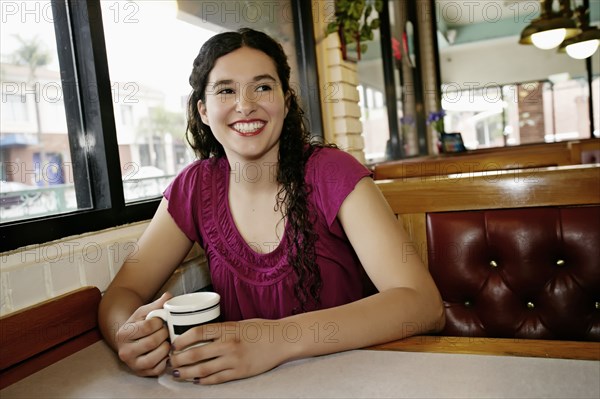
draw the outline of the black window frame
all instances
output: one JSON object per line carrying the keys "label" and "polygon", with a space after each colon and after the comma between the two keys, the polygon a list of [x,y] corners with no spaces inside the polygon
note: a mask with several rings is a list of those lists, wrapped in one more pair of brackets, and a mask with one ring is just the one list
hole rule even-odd
{"label": "black window frame", "polygon": [[[62,85],[70,90],[64,93],[68,132],[78,207],[94,207],[67,213],[4,223],[0,225],[0,252],[6,252],[30,245],[44,243],[59,239],[151,219],[162,197],[128,203],[125,202],[121,173],[110,78],[108,67],[100,0],[79,1],[52,0],[52,6]],[[311,93],[307,88],[318,83],[313,31],[312,10],[302,0],[292,0],[294,15],[295,33],[298,37],[298,57],[304,62],[300,72],[304,93]],[[315,135],[322,137],[322,125],[320,108],[311,105],[307,113],[309,123]],[[88,143],[85,149],[80,143]]]}

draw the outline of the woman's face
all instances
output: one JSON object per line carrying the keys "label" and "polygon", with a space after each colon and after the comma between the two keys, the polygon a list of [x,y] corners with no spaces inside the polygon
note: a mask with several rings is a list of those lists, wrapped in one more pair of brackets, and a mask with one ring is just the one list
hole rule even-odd
{"label": "woman's face", "polygon": [[274,61],[262,51],[246,47],[242,47],[218,59],[209,75],[205,98],[205,102],[198,101],[198,109],[203,123],[209,126],[218,142],[222,145],[230,162],[235,160],[246,161],[250,160],[255,161],[260,159],[271,162],[277,162],[278,147],[284,119],[287,114],[286,99],[281,86]]}

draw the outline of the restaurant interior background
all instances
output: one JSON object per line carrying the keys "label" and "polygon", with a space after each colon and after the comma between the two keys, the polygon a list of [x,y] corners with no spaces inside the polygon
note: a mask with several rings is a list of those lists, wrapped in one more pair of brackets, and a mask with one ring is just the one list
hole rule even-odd
{"label": "restaurant interior background", "polygon": [[[469,149],[483,149],[476,156],[509,152],[489,150],[485,147],[588,138],[592,119],[598,136],[599,53],[587,62],[572,61],[564,55],[516,44],[520,30],[540,11],[538,0],[482,0],[478,1],[386,0],[381,29],[360,60],[341,63],[339,43],[331,42],[325,57],[315,51],[320,44],[312,20],[330,14],[329,0],[240,1],[236,0],[124,1],[100,0],[2,1],[0,33],[0,162],[0,313],[3,323],[0,388],[51,363],[55,364],[1,392],[7,395],[74,397],[119,392],[137,397],[145,386],[149,395],[161,394],[154,382],[128,374],[108,347],[99,340],[96,313],[99,299],[129,254],[133,253],[159,202],[161,190],[179,170],[193,159],[182,136],[190,65],[202,43],[217,32],[237,27],[244,20],[280,39],[298,73],[292,83],[304,99],[311,130],[318,135],[327,135],[321,87],[332,82],[318,82],[316,63],[326,58],[328,69],[351,69],[350,97],[342,99],[353,106],[352,118],[361,118],[367,161],[402,158],[422,164],[421,154],[430,154],[433,161],[458,160],[451,155],[436,156],[427,114],[445,108],[447,131],[460,131]],[[432,179],[398,179],[377,182],[382,192],[417,245],[407,247],[407,255],[422,251],[426,265],[436,267],[434,259],[462,263],[456,231],[462,230],[467,255],[476,257],[471,269],[438,263],[439,275],[460,293],[453,298],[455,313],[466,317],[468,328],[485,329],[484,323],[468,321],[478,312],[489,322],[514,324],[508,330],[538,334],[553,326],[580,337],[598,333],[597,265],[598,165],[572,165],[541,169],[539,174],[494,171]],[[534,340],[515,334],[508,338],[418,336],[370,350],[352,351],[350,360],[337,354],[290,364],[259,377],[217,387],[224,397],[269,391],[273,396],[294,395],[308,387],[321,397],[325,380],[329,392],[360,396],[394,392],[411,396],[527,396],[598,397],[598,342]],[[196,244],[162,289],[177,295],[198,290],[210,283],[206,257]],[[462,223],[486,208],[497,215],[508,210],[508,217],[494,217],[498,234],[471,234],[473,227],[454,229],[435,247],[428,247],[426,229],[443,220]],[[591,1],[592,23],[599,25],[599,0]],[[405,365],[410,386],[397,377],[399,367]],[[543,215],[572,215],[574,224]],[[342,370],[346,363],[357,367],[329,377],[328,370]],[[75,367],[88,374],[69,380]],[[488,295],[504,301],[494,310]],[[525,228],[514,234],[515,217]],[[507,295],[509,285],[526,290]],[[489,372],[492,359],[501,374]],[[316,384],[306,384],[302,369]],[[430,385],[432,373],[443,379]],[[432,363],[413,367],[427,357]],[[365,365],[381,366],[365,373]],[[473,244],[476,235],[486,244]],[[481,232],[489,227],[482,219]],[[538,285],[540,296],[531,295]],[[189,394],[198,397],[197,386]]]}
{"label": "restaurant interior background", "polygon": [[[524,0],[463,1],[437,0],[433,6],[426,1],[409,2],[388,1],[390,30],[383,26],[358,62],[365,155],[369,162],[379,162],[387,159],[423,155],[429,152],[425,142],[427,113],[422,107],[429,99],[441,96],[441,107],[445,112],[445,132],[461,132],[466,148],[473,149],[590,138],[590,109],[593,109],[594,136],[599,137],[600,121],[600,50],[590,60],[592,82],[589,86],[585,60],[577,60],[555,50],[541,50],[531,45],[519,44],[520,32],[540,14],[540,1]],[[437,51],[417,44],[424,37],[418,25],[430,22],[424,14],[432,9],[435,15]],[[428,81],[434,80],[422,66],[433,57],[439,65],[439,95]],[[382,56],[382,35],[392,41],[393,71],[386,74],[382,67],[390,55]],[[385,152],[390,133],[399,132],[402,148],[395,156]],[[600,25],[600,1],[592,0],[589,8],[592,27]],[[589,107],[590,85],[594,108]],[[571,1],[573,9],[583,1]],[[407,50],[410,57],[402,57]],[[389,116],[395,110],[397,117]],[[560,2],[554,1],[557,10]]]}
{"label": "restaurant interior background", "polygon": [[[320,97],[331,94],[320,90],[329,82],[318,80],[311,18],[334,18],[333,1],[119,1],[89,1],[87,7],[99,13],[88,21],[95,35],[82,53],[89,51],[99,69],[90,82],[69,77],[77,71],[84,72],[88,65],[69,66],[73,61],[72,48],[56,41],[56,37],[69,38],[68,28],[61,16],[68,1],[2,2],[1,67],[2,92],[0,128],[1,185],[0,224],[11,227],[23,221],[43,221],[43,217],[122,207],[125,217],[111,215],[116,224],[147,218],[161,193],[176,173],[194,158],[183,136],[190,64],[202,43],[217,32],[249,24],[275,36],[283,43],[295,72],[291,82],[302,98],[312,132],[322,137]],[[590,108],[593,112],[596,137],[600,126],[600,50],[589,61],[592,83],[588,86],[586,62],[556,52],[518,44],[520,31],[540,13],[539,0],[453,1],[449,0],[387,1],[380,17],[382,24],[360,59],[356,61],[362,138],[367,163],[436,153],[431,146],[432,130],[426,123],[427,113],[444,109],[446,132],[460,132],[468,149],[589,138]],[[51,239],[46,228],[35,228],[10,248]],[[600,23],[600,1],[590,1],[592,25]],[[100,122],[84,112],[98,104],[102,116]],[[107,218],[98,216],[89,226],[108,227]],[[64,216],[53,220],[71,226]],[[595,107],[589,108],[590,88]],[[108,91],[111,99],[102,100]]]}

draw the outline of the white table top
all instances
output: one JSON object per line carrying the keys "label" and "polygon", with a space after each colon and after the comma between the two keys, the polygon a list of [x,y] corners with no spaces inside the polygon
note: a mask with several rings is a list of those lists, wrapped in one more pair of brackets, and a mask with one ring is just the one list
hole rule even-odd
{"label": "white table top", "polygon": [[436,398],[481,398],[485,397],[528,398],[600,398],[600,361],[498,356],[359,350],[292,362],[255,377],[214,386],[200,386],[185,382],[174,382],[169,375],[158,378],[142,378],[131,374],[104,342],[98,342],[0,391],[1,399],[45,397],[76,398],[94,397],[127,398],[209,398],[267,398],[308,397],[415,398],[419,397]]}

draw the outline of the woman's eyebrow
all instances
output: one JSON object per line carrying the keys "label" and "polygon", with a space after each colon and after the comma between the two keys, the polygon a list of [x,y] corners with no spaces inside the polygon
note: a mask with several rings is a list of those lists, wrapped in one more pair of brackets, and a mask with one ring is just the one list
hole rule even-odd
{"label": "woman's eyebrow", "polygon": [[271,80],[275,82],[276,82],[276,80],[272,75],[268,74],[264,74],[253,77],[253,81],[255,82],[263,80]]}
{"label": "woman's eyebrow", "polygon": [[230,85],[234,84],[234,81],[231,79],[221,79],[223,80],[219,80],[210,84],[213,88],[214,87],[225,85]]}
{"label": "woman's eyebrow", "polygon": [[[210,85],[213,87],[224,86],[231,85],[235,83],[237,83],[232,79],[221,79],[223,80],[218,80]],[[270,80],[274,82],[278,81],[271,75],[269,74],[262,74],[255,76],[251,81],[256,82],[264,80]]]}

